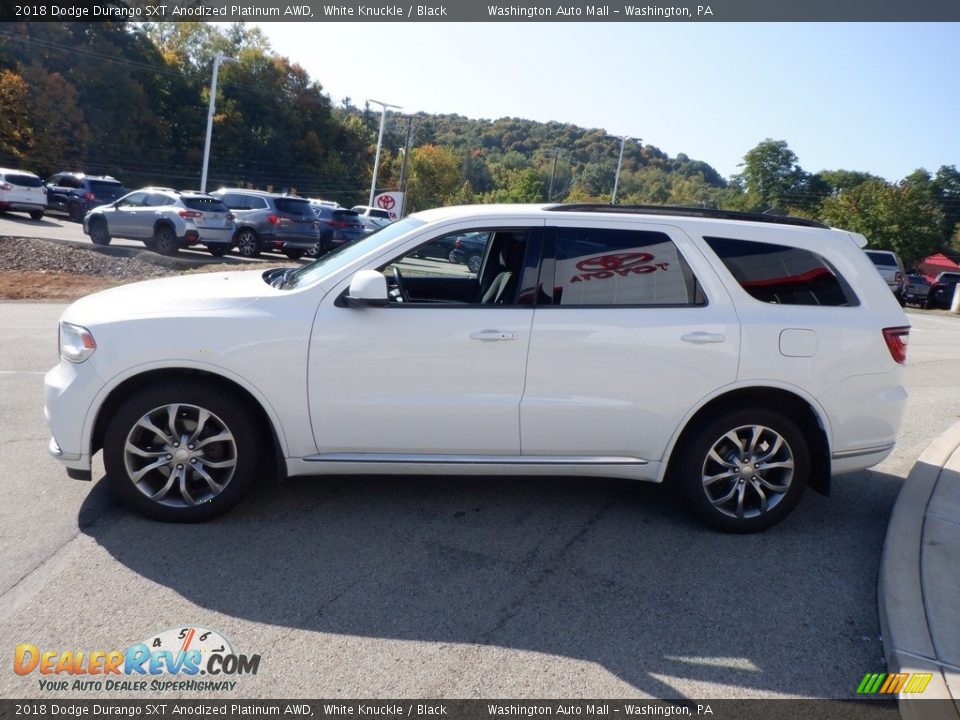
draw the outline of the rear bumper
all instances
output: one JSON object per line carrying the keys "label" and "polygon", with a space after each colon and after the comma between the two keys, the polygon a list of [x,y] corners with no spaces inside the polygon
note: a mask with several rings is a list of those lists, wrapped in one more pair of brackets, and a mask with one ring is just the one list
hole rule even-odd
{"label": "rear bumper", "polygon": [[9,201],[5,202],[0,202],[0,210],[41,211],[45,211],[48,209],[48,205],[44,203],[39,203],[20,201]]}

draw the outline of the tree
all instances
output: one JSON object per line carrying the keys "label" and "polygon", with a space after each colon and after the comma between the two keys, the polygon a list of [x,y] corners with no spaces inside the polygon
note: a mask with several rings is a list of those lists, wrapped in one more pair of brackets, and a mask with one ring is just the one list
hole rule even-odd
{"label": "tree", "polygon": [[409,178],[407,204],[410,212],[441,206],[460,194],[463,182],[460,170],[462,164],[451,149],[432,145],[426,145],[415,148],[411,151],[408,167]]}
{"label": "tree", "polygon": [[19,160],[24,157],[32,142],[33,136],[33,129],[29,123],[25,103],[28,94],[29,86],[22,76],[10,70],[0,71],[0,157],[8,157]]}
{"label": "tree", "polygon": [[796,198],[806,196],[803,186],[804,174],[797,162],[797,157],[782,140],[776,141],[768,138],[746,153],[743,165],[744,169],[740,175],[753,209],[761,211],[773,208],[785,208],[796,203]]}
{"label": "tree", "polygon": [[864,181],[852,189],[826,199],[821,206],[820,218],[831,225],[863,234],[873,248],[894,250],[909,267],[937,250],[942,241],[943,214],[923,188],[905,181],[898,185],[889,184],[880,179]]}

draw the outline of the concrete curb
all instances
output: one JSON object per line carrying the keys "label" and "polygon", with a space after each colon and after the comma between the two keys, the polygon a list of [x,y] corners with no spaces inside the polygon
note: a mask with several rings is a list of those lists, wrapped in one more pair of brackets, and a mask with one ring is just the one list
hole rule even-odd
{"label": "concrete curb", "polygon": [[[906,720],[960,720],[960,423],[956,423],[929,445],[916,462],[899,494],[889,523],[881,561],[878,586],[878,603],[883,644],[889,673],[931,673],[933,677],[922,694],[899,694],[900,714]],[[943,699],[950,702],[928,702]]]}

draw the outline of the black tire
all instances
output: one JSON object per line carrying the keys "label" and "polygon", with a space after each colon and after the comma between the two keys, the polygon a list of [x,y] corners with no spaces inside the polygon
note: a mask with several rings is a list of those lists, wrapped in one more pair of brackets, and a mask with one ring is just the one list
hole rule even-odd
{"label": "black tire", "polygon": [[333,237],[332,231],[328,230],[322,233],[320,242],[319,251],[322,254],[328,252],[332,249]]}
{"label": "black tire", "polygon": [[153,250],[163,255],[171,256],[177,254],[179,248],[175,232],[169,225],[164,224],[156,228],[150,247]]}
{"label": "black tire", "polygon": [[226,255],[230,249],[229,245],[223,244],[215,244],[207,247],[208,252],[214,257],[222,257]]}
{"label": "black tire", "polygon": [[40,210],[35,211],[29,211],[29,215],[32,220],[37,221],[41,220],[44,216],[44,211]]}
{"label": "black tire", "polygon": [[290,249],[283,252],[289,259],[294,260],[298,260],[303,257],[306,251],[301,249]]}
{"label": "black tire", "polygon": [[110,244],[111,238],[106,221],[99,217],[91,220],[89,224],[89,232],[92,242],[96,245],[100,245],[105,246]]}
{"label": "black tire", "polygon": [[251,228],[243,228],[236,234],[237,251],[240,256],[245,257],[259,257],[262,250],[260,240],[256,232]]}
{"label": "black tire", "polygon": [[82,222],[83,218],[85,214],[85,210],[82,204],[78,202],[71,202],[68,207],[68,216],[71,221],[78,222]]}
{"label": "black tire", "polygon": [[310,258],[318,258],[321,254],[321,248],[319,242],[306,250],[306,256]]}
{"label": "black tire", "polygon": [[479,255],[471,255],[467,260],[467,266],[471,273],[479,273],[481,267],[482,261],[482,257]]}
{"label": "black tire", "polygon": [[[749,533],[762,531],[781,521],[797,505],[809,480],[811,462],[808,440],[795,422],[780,412],[762,407],[747,407],[706,416],[696,421],[685,433],[680,445],[676,448],[670,470],[670,480],[683,495],[690,510],[704,523],[717,530],[734,533]],[[731,436],[742,440],[739,446],[732,442]],[[792,468],[777,466],[791,462]],[[783,487],[783,493],[770,488]],[[783,442],[778,447],[776,437]]]}
{"label": "black tire", "polygon": [[[104,464],[111,487],[124,503],[150,518],[172,522],[199,522],[218,516],[234,506],[246,495],[261,472],[260,439],[249,408],[230,395],[201,381],[184,379],[168,381],[143,389],[125,401],[109,421],[104,438]],[[184,449],[182,445],[198,427],[201,409],[209,414],[195,443]],[[176,407],[174,429],[180,437],[173,440],[169,428],[168,407]],[[145,428],[141,421],[148,419],[167,435],[163,438]],[[197,472],[197,467],[214,481],[213,486]],[[210,438],[222,436],[226,432],[230,439],[210,442]],[[135,481],[132,475],[154,464]],[[144,454],[129,452],[126,447],[138,447]],[[233,467],[215,468],[231,461]]]}

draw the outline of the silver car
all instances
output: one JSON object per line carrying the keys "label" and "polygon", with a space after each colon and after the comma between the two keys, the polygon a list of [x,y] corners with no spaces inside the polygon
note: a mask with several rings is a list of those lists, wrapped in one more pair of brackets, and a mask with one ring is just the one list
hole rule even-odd
{"label": "silver car", "polygon": [[207,250],[216,257],[224,256],[231,248],[235,229],[234,216],[220,200],[203,193],[191,191],[177,191],[169,188],[148,187],[131,192],[113,203],[93,208],[83,219],[83,229],[95,244],[108,245],[113,237],[140,240],[149,248],[161,254],[172,255],[184,246],[205,245]]}

